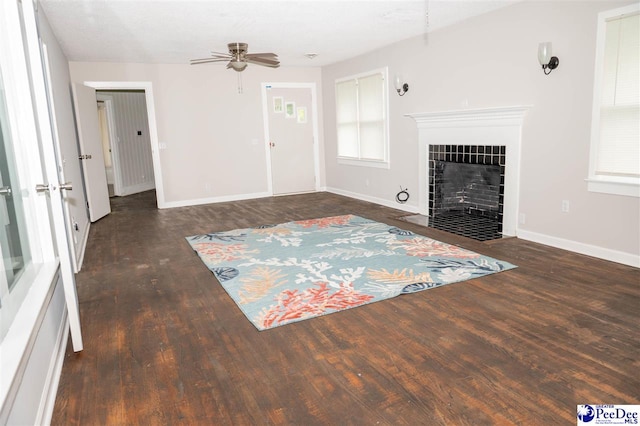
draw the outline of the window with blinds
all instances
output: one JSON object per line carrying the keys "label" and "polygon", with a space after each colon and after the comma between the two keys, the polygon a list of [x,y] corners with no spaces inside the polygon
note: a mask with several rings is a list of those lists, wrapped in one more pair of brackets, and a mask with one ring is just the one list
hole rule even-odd
{"label": "window with blinds", "polygon": [[599,16],[594,97],[594,102],[589,189],[593,191],[640,196],[640,7],[636,4],[627,7],[601,13]]}
{"label": "window with blinds", "polygon": [[388,166],[388,157],[387,84],[387,70],[383,69],[341,79],[336,81],[336,112],[337,134],[337,151],[339,162],[346,163],[384,167]]}

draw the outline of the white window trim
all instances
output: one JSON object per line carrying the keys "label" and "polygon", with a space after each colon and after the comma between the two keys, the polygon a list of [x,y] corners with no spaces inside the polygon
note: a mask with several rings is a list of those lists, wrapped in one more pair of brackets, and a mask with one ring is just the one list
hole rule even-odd
{"label": "white window trim", "polygon": [[625,14],[632,14],[640,12],[640,4],[636,3],[631,5],[602,12],[598,14],[594,83],[592,118],[590,150],[589,175],[586,180],[588,191],[594,192],[628,196],[640,197],[640,178],[596,175],[600,126],[600,118],[602,87],[602,81],[604,69],[604,59],[606,24],[607,20]]}
{"label": "white window trim", "polygon": [[[390,169],[390,148],[389,115],[389,90],[388,67],[383,68],[375,69],[341,78],[335,80],[334,85],[335,96],[337,99],[337,90],[336,86],[338,83],[368,76],[378,73],[382,73],[384,80],[384,87],[383,89],[385,97],[383,102],[385,118],[385,160],[360,159],[351,157],[337,156],[337,160],[338,164],[356,166],[377,168]],[[338,143],[337,136],[337,125],[336,128],[336,143]]]}
{"label": "white window trim", "polygon": [[357,159],[349,157],[342,157],[338,156],[337,160],[339,164],[347,165],[368,167],[390,169],[390,163],[388,153],[387,155],[387,160],[378,160],[380,161],[373,160]]}

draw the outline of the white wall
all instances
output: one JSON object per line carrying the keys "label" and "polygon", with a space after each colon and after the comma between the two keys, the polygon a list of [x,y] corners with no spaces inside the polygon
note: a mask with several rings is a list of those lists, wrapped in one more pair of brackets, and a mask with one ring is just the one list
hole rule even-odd
{"label": "white wall", "polygon": [[[141,91],[100,91],[99,94],[111,96],[113,102],[115,133],[112,137],[115,141],[112,151],[117,157],[116,162],[121,177],[122,193],[116,195],[128,195],[155,188],[152,155],[145,94]],[[139,130],[142,135],[137,135]]]}
{"label": "white wall", "polygon": [[[535,1],[516,4],[419,37],[413,38],[323,69],[326,180],[328,188],[392,202],[401,185],[408,188],[412,196],[406,207],[417,208],[418,148],[416,123],[403,115],[407,113],[519,105],[533,105],[525,117],[522,139],[522,163],[519,212],[526,214],[526,223],[520,225],[518,236],[635,265],[640,254],[640,199],[587,192],[586,182],[589,151],[595,51],[596,20],[598,12],[631,3],[626,2],[542,2]],[[389,76],[402,72],[411,89],[403,98],[390,89],[391,168],[387,170],[338,165],[336,159],[334,81],[338,78],[389,65]],[[537,60],[537,43],[552,40],[554,53],[561,60],[558,68],[545,77]],[[561,200],[570,200],[570,213],[561,213]]]}
{"label": "white wall", "polygon": [[[44,13],[40,10],[38,16],[38,24],[41,38],[47,47],[51,80],[51,88],[55,113],[55,120],[62,164],[62,177],[65,182],[72,182],[73,190],[64,192],[65,202],[68,212],[70,239],[74,245],[74,251],[77,265],[81,266],[82,259],[90,224],[86,206],[83,178],[80,162],[74,114],[72,102],[71,86],[68,61],[61,49],[51,29]],[[77,229],[72,225],[77,223]]]}
{"label": "white wall", "polygon": [[[165,200],[168,205],[186,205],[227,199],[267,195],[266,142],[264,138],[261,92],[261,82],[315,82],[321,92],[320,68],[286,68],[272,69],[251,65],[242,74],[244,94],[237,94],[237,74],[220,64],[197,65],[94,63],[70,62],[71,81],[150,81],[153,87],[159,144],[166,146],[160,153],[162,180]],[[322,113],[318,124],[322,127]]]}

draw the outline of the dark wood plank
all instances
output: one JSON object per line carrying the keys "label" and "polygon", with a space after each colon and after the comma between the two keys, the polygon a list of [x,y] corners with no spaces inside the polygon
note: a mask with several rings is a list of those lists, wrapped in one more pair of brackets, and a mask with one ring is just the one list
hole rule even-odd
{"label": "dark wood plank", "polygon": [[[373,424],[406,425],[557,424],[574,424],[577,403],[637,403],[640,392],[640,341],[638,334],[640,295],[640,270],[512,238],[483,243],[396,220],[403,212],[331,194],[319,193],[156,211],[152,192],[114,200],[114,212],[92,226],[83,269],[77,277],[85,350],[77,355],[68,347],[53,418],[53,425],[126,424]],[[281,222],[352,213],[387,223],[514,263],[518,269],[397,298],[261,332],[247,320],[184,240],[185,236]]]}

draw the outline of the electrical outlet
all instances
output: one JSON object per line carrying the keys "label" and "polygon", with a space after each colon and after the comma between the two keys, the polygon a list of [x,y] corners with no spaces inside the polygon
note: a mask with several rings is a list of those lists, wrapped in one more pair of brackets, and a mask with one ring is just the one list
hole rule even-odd
{"label": "electrical outlet", "polygon": [[564,213],[569,213],[570,209],[570,202],[567,200],[562,200],[561,207],[561,211]]}

